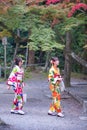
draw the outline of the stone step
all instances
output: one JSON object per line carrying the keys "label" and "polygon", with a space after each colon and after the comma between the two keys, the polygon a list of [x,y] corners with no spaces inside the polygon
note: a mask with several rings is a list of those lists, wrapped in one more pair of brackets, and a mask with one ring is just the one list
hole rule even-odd
{"label": "stone step", "polygon": [[75,92],[74,94],[74,91],[71,90],[70,92],[70,89],[66,89],[67,92],[75,99],[79,102],[80,102],[80,103],[83,107],[83,114],[84,112],[87,116],[87,95],[84,94],[84,95],[79,94]]}

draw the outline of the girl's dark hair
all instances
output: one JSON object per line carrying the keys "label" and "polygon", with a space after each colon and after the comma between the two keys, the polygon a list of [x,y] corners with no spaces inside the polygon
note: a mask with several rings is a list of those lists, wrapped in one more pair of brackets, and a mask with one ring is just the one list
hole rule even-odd
{"label": "girl's dark hair", "polygon": [[52,57],[51,60],[55,62],[55,61],[59,60],[58,57]]}
{"label": "girl's dark hair", "polygon": [[52,57],[50,61],[51,64],[54,64],[55,61],[59,60],[58,57]]}
{"label": "girl's dark hair", "polygon": [[22,59],[23,58],[17,57],[14,59],[15,65],[19,65],[20,60],[22,63]]}

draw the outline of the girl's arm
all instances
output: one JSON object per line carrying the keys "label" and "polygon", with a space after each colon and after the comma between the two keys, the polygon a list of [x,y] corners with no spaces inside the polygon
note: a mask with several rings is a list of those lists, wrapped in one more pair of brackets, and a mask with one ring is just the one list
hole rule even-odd
{"label": "girl's arm", "polygon": [[8,77],[7,83],[8,87],[6,88],[10,89],[10,88],[13,84],[14,81],[16,81],[16,77],[17,69],[15,66],[10,74],[9,79]]}
{"label": "girl's arm", "polygon": [[61,77],[59,69],[58,70],[58,74],[55,74],[53,70],[50,69],[49,72],[49,76],[48,77],[49,81],[53,84],[56,84],[57,81],[61,81],[62,79],[62,77]]}
{"label": "girl's arm", "polygon": [[49,80],[51,84],[55,84],[56,82],[55,78],[56,79],[54,76],[54,71],[50,69],[49,71],[48,80]]}

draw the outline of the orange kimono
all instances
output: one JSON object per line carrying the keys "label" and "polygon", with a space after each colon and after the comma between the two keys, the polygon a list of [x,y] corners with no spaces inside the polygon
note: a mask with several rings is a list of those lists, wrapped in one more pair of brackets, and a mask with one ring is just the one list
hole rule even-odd
{"label": "orange kimono", "polygon": [[60,73],[59,68],[54,68],[54,66],[52,66],[49,71],[48,80],[49,78],[50,85],[50,89],[52,93],[52,102],[50,106],[50,109],[49,110],[53,112],[57,112],[57,113],[61,112],[61,108],[60,101],[61,97],[60,92],[60,88],[59,83],[60,85],[60,80],[57,79],[61,77]]}

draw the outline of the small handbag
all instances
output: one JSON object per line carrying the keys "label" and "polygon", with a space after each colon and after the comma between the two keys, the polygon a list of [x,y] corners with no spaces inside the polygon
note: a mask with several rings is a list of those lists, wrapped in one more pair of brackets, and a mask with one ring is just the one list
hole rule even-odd
{"label": "small handbag", "polygon": [[23,95],[23,100],[25,104],[27,101],[27,94],[25,92]]}
{"label": "small handbag", "polygon": [[65,91],[65,85],[63,79],[60,83],[60,88],[61,92]]}

